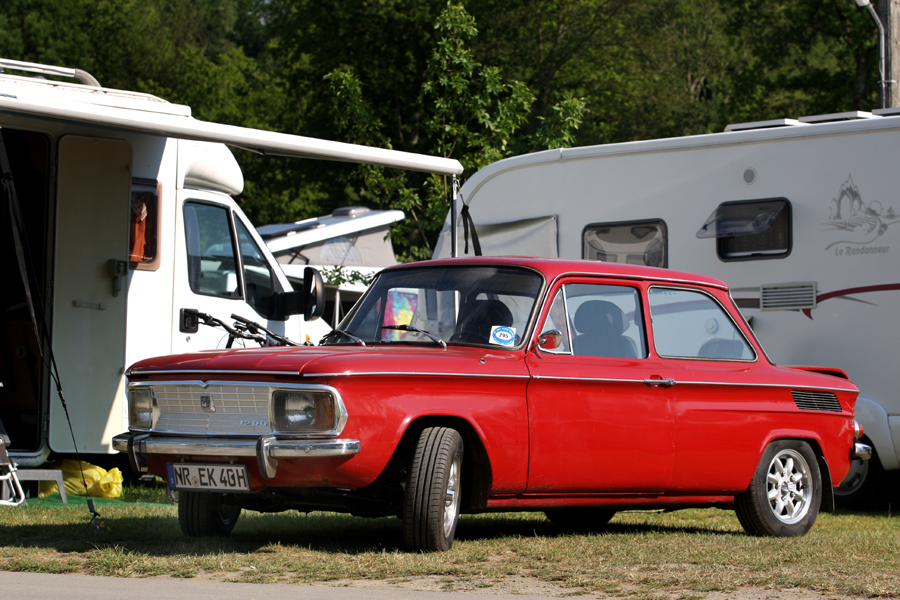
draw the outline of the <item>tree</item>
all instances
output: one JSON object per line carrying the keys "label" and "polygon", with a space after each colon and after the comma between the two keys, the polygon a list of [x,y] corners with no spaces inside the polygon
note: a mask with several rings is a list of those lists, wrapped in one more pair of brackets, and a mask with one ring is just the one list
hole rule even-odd
{"label": "tree", "polygon": [[[415,97],[420,99],[419,113],[423,115],[417,142],[419,152],[457,158],[469,173],[510,155],[540,148],[557,147],[570,143],[581,120],[584,102],[568,97],[553,107],[548,117],[538,117],[538,127],[533,135],[517,136],[531,115],[534,96],[522,82],[505,80],[497,67],[486,66],[477,61],[467,43],[478,34],[474,19],[461,5],[450,5],[438,16],[435,27],[439,35],[427,63],[421,87]],[[427,177],[370,166],[360,166],[357,175],[362,184],[360,196],[375,205],[403,210],[409,218],[392,228],[392,238],[401,259],[410,260],[430,257],[433,242],[444,220],[448,207],[448,184],[446,179],[434,175]],[[364,95],[362,82],[351,67],[341,67],[326,75],[334,97],[334,111],[338,125],[353,142],[392,148],[392,140],[385,132],[384,120]]]}

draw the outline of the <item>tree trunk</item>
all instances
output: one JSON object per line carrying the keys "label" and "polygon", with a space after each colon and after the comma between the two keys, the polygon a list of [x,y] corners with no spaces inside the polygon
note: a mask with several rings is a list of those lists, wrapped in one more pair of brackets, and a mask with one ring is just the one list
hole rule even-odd
{"label": "tree trunk", "polygon": [[885,108],[900,107],[900,0],[880,0],[877,5],[877,11],[885,29],[885,64],[884,68],[885,76]]}

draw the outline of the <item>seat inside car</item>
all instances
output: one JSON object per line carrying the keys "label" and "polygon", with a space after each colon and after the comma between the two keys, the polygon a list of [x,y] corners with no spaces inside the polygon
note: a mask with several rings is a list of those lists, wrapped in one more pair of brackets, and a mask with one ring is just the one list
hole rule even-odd
{"label": "seat inside car", "polygon": [[623,312],[618,306],[608,301],[596,300],[590,300],[581,304],[576,311],[574,319],[574,325],[578,334],[573,341],[574,355],[585,356],[637,358],[637,353],[635,342],[622,334],[630,325]]}
{"label": "seat inside car", "polygon": [[458,324],[456,333],[450,338],[450,342],[478,343],[488,344],[492,327],[497,326],[513,326],[513,316],[510,310],[501,300],[492,299],[471,301],[467,303]]}

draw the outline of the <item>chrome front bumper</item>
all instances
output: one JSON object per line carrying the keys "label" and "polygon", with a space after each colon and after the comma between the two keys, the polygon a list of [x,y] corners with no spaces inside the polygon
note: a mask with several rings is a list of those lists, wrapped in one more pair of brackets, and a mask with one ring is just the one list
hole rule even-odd
{"label": "chrome front bumper", "polygon": [[190,438],[157,436],[149,433],[124,433],[113,437],[112,443],[113,449],[120,452],[127,453],[132,467],[137,472],[147,472],[146,456],[151,454],[184,456],[257,457],[261,475],[266,479],[273,479],[277,471],[277,462],[279,458],[311,458],[345,456],[360,452],[360,440],[338,439],[314,440],[280,439],[273,435],[267,435],[256,438]]}

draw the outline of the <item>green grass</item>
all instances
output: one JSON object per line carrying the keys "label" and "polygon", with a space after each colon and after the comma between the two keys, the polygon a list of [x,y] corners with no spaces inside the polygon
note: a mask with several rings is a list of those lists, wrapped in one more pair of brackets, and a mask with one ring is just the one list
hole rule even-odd
{"label": "green grass", "polygon": [[452,551],[435,555],[403,552],[400,520],[393,518],[371,520],[327,513],[262,515],[245,511],[231,537],[216,539],[186,539],[178,528],[176,507],[166,504],[166,491],[161,484],[126,489],[126,502],[99,506],[104,527],[95,533],[85,506],[0,508],[0,570],[58,573],[79,573],[123,577],[196,577],[247,582],[309,583],[377,580],[394,585],[408,585],[427,577],[435,583],[432,589],[485,591],[499,589],[515,575],[570,595],[656,597],[661,593],[697,600],[714,591],[731,591],[748,586],[772,589],[803,588],[831,596],[900,597],[900,519],[887,513],[844,513],[821,515],[812,531],[804,537],[787,539],[757,538],[744,534],[732,512],[713,509],[660,513],[634,512],[617,514],[606,532],[587,535],[561,534],[539,513],[511,513],[462,516]]}

